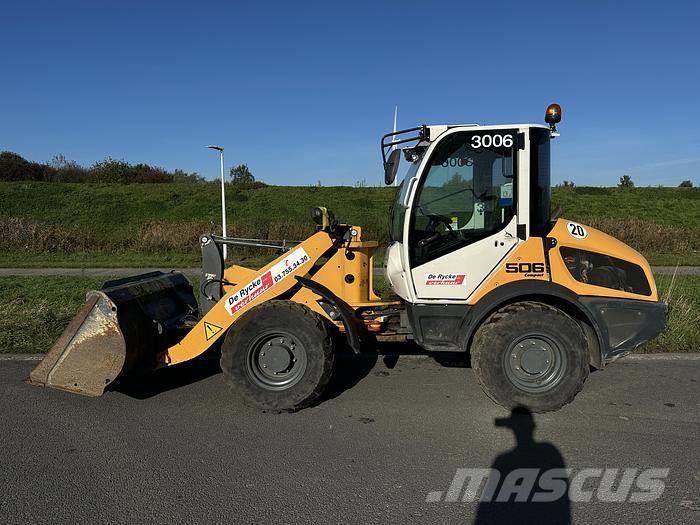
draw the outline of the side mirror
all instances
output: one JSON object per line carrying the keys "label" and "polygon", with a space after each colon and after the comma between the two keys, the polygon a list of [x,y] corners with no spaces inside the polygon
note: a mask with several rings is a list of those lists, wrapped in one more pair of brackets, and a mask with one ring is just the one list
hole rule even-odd
{"label": "side mirror", "polygon": [[334,230],[336,223],[334,215],[331,211],[324,207],[314,207],[311,211],[312,220],[317,224],[317,230],[321,231],[325,231],[329,232]]}
{"label": "side mirror", "polygon": [[385,184],[390,185],[394,183],[400,162],[401,150],[397,148],[397,149],[392,150],[384,164],[385,178]]}

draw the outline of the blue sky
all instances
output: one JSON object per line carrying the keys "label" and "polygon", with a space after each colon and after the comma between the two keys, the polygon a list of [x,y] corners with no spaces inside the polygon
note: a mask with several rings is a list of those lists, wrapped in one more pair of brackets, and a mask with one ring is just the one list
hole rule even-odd
{"label": "blue sky", "polygon": [[685,178],[700,184],[700,30],[699,1],[635,2],[467,2],[288,2],[153,2],[149,1],[7,2],[2,9],[2,80],[0,84],[0,150],[11,150],[33,160],[46,161],[58,152],[85,165],[108,156],[197,172],[209,178],[217,176],[218,160],[204,146],[214,142],[226,146],[226,167],[245,162],[257,178],[273,184],[353,184],[364,179],[371,185],[381,180],[378,140],[392,125],[394,104],[399,106],[399,128],[425,123],[477,122],[482,123],[541,122],[546,105],[555,100],[563,106],[562,135],[553,146],[553,180],[573,179],[578,185],[614,185],[621,174],[629,173],[638,185],[676,185]]}

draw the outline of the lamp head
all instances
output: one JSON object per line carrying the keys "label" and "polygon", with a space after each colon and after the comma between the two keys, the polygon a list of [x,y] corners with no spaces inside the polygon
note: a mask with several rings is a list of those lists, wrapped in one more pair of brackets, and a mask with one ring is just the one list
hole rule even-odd
{"label": "lamp head", "polygon": [[552,103],[547,107],[545,115],[545,121],[550,127],[551,133],[556,133],[557,131],[556,125],[561,121],[562,111],[560,105],[555,103]]}

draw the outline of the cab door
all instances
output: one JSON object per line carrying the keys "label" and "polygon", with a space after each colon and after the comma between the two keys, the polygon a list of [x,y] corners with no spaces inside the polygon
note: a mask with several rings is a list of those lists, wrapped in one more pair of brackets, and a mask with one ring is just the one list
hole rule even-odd
{"label": "cab door", "polygon": [[428,158],[414,195],[407,225],[408,242],[406,250],[417,300],[466,300],[518,243],[517,228],[517,213],[518,129],[474,129],[466,131],[457,130],[444,134]]}

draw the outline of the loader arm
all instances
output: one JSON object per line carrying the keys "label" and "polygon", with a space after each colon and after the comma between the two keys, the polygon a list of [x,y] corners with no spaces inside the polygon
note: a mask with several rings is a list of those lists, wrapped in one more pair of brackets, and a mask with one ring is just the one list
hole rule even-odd
{"label": "loader arm", "polygon": [[244,313],[257,305],[275,298],[286,292],[298,283],[294,277],[305,275],[325,252],[333,247],[335,239],[326,231],[319,231],[289,251],[285,253],[252,275],[250,279],[228,291],[199,321],[181,341],[158,355],[157,362],[158,369],[190,360],[202,354],[227,332]]}

